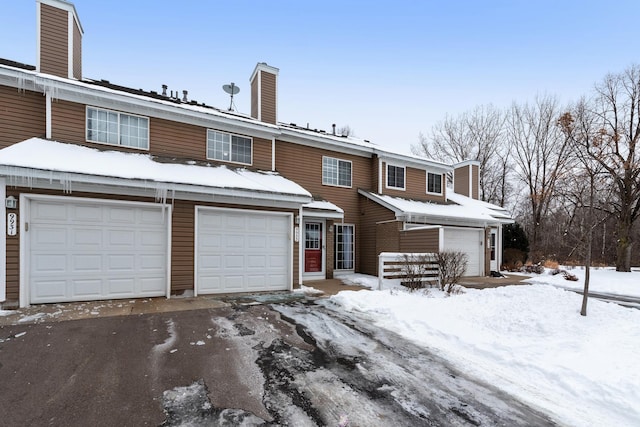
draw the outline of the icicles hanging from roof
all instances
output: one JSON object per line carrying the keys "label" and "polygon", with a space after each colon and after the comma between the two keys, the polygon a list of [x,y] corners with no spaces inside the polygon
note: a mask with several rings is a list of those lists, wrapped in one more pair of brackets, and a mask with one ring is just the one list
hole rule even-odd
{"label": "icicles hanging from roof", "polygon": [[6,174],[9,179],[9,185],[19,187],[24,187],[33,188],[33,181],[34,177],[32,169],[17,168],[13,167],[9,167]]}
{"label": "icicles hanging from roof", "polygon": [[155,195],[155,200],[160,203],[165,204],[166,202],[167,196],[169,189],[167,185],[163,183],[158,183],[156,184]]}
{"label": "icicles hanging from roof", "polygon": [[73,180],[71,179],[71,175],[67,173],[65,173],[61,176],[60,181],[61,186],[62,184],[62,189],[65,194],[71,194],[72,192],[72,184]]}

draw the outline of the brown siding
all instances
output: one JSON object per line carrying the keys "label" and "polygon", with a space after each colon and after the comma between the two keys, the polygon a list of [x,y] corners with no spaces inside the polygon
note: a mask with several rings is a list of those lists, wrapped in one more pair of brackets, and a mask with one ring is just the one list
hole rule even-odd
{"label": "brown siding", "polygon": [[262,170],[272,170],[272,144],[271,140],[254,137],[253,140],[253,167]]}
{"label": "brown siding", "polygon": [[439,252],[439,229],[415,229],[413,230],[404,230],[400,232],[400,252],[413,252],[417,253],[426,252]]}
{"label": "brown siding", "polygon": [[79,80],[83,79],[82,78],[82,35],[77,23],[74,19],[73,50],[73,77]]}
{"label": "brown siding", "polygon": [[46,125],[45,112],[45,97],[41,94],[29,91],[19,92],[17,89],[4,86],[0,86],[0,148],[4,148],[18,142],[23,141],[32,137],[44,137]]}
{"label": "brown siding", "polygon": [[261,75],[261,121],[268,123],[275,124],[277,119],[276,114],[276,75],[264,71],[260,71]]}
{"label": "brown siding", "polygon": [[333,278],[334,271],[335,267],[335,230],[333,221],[327,220],[326,223],[326,278],[329,279]]}
{"label": "brown siding", "polygon": [[68,63],[68,12],[42,3],[40,3],[41,11],[41,28],[40,55],[40,72],[51,74],[66,78],[69,76]]}
{"label": "brown siding", "polygon": [[[195,205],[224,207],[228,208],[247,209],[246,206],[195,202],[191,201],[175,200],[173,206],[172,222],[171,269],[171,293],[180,293],[185,290],[193,289],[194,281],[194,233]],[[19,230],[17,236],[7,236],[6,265],[7,301],[19,301]],[[60,191],[50,190],[7,187],[7,196],[13,196],[19,200],[20,193],[37,194],[64,196]],[[70,196],[114,200],[120,200],[154,202],[153,198],[126,196],[117,196],[113,198],[106,197],[102,194],[75,192]],[[298,285],[298,244],[294,243],[294,249],[293,279],[294,285]],[[288,210],[260,207],[259,210],[286,212],[296,214],[298,210]],[[20,215],[20,206],[14,212]]]}
{"label": "brown siding", "polygon": [[455,193],[462,194],[460,195],[470,196],[469,187],[469,166],[467,165],[454,169],[454,189]]}
{"label": "brown siding", "polygon": [[368,199],[363,196],[359,196],[360,209],[361,215],[360,227],[356,228],[357,250],[356,256],[360,259],[360,267],[357,271],[368,274],[377,275],[377,256],[378,254],[376,245],[377,235],[377,231],[376,227],[379,222],[392,221],[395,219],[395,214],[391,211]]}
{"label": "brown siding", "polygon": [[405,167],[405,191],[386,188],[387,180],[387,163],[383,161],[383,183],[382,188],[383,194],[407,199],[440,202],[445,202],[444,185],[442,185],[443,191],[443,196],[432,195],[426,193],[427,187],[427,171],[409,167]]}
{"label": "brown siding", "polygon": [[472,198],[477,199],[475,200],[479,199],[479,166],[475,165],[472,165]]}
{"label": "brown siding", "polygon": [[251,117],[258,119],[258,80],[256,77],[251,83]]}
{"label": "brown siding", "polygon": [[[309,191],[315,198],[330,201],[344,210],[344,222],[355,225],[356,233],[360,228],[360,214],[357,190],[361,188],[370,191],[371,179],[371,163],[370,158],[361,157],[353,155],[338,153],[326,150],[289,143],[281,141],[276,141],[276,170],[285,177],[294,181]],[[352,161],[352,184],[351,188],[322,185],[322,155]],[[361,250],[360,241],[356,235],[356,271],[358,271]]]}
{"label": "brown siding", "polygon": [[371,160],[371,186],[370,188],[376,193],[378,192],[379,172],[379,159],[377,155],[374,155]]}
{"label": "brown siding", "polygon": [[150,153],[154,155],[204,160],[206,159],[206,128],[157,118],[150,118],[149,123],[150,142],[149,140]]}
{"label": "brown siding", "polygon": [[85,134],[85,122],[86,110],[84,105],[65,101],[56,100],[52,102],[52,139],[63,142],[70,142],[84,144],[86,139]]}

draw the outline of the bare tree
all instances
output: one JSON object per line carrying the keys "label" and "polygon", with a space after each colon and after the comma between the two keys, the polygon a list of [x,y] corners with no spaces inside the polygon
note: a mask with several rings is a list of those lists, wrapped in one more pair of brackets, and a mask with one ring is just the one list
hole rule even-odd
{"label": "bare tree", "polygon": [[635,64],[619,74],[608,74],[601,83],[596,85],[594,98],[590,104],[590,110],[596,116],[599,126],[596,134],[589,142],[585,142],[582,147],[589,156],[601,165],[612,181],[615,198],[610,206],[611,212],[617,220],[617,247],[616,270],[629,272],[631,267],[632,233],[633,226],[640,214],[640,65]]}
{"label": "bare tree", "polygon": [[418,144],[412,147],[415,154],[421,154],[445,162],[453,163],[468,160],[476,160],[480,162],[480,199],[504,206],[508,193],[511,188],[508,182],[509,169],[509,152],[504,137],[504,114],[492,105],[477,107],[456,117],[446,116],[444,120],[436,124],[432,129],[429,137],[420,134]]}
{"label": "bare tree", "polygon": [[337,135],[346,136],[346,137],[351,136],[355,136],[354,130],[348,125],[345,125],[338,128],[337,127],[336,133]]}
{"label": "bare tree", "polygon": [[557,123],[560,115],[560,111],[557,100],[552,97],[536,97],[535,103],[520,105],[514,103],[508,115],[506,128],[513,145],[513,156],[516,176],[525,186],[528,198],[528,207],[525,211],[527,220],[525,224],[528,231],[533,257],[540,257],[543,251],[542,240],[544,234],[545,220],[554,201],[556,186],[564,176],[568,169],[570,154],[568,140],[564,138]]}

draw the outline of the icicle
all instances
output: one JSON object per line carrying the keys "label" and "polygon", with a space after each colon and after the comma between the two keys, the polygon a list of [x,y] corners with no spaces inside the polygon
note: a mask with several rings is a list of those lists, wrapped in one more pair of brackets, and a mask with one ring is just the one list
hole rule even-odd
{"label": "icicle", "polygon": [[155,200],[160,203],[165,205],[167,196],[168,190],[168,188],[162,184],[158,183],[157,185],[156,183],[156,189]]}
{"label": "icicle", "polygon": [[25,93],[26,89],[26,84],[24,75],[20,75],[17,79],[18,91],[20,93]]}
{"label": "icicle", "polygon": [[70,175],[68,174],[63,174],[61,178],[60,179],[60,185],[61,183],[63,189],[63,193],[67,194],[71,194],[72,192],[72,180]]}

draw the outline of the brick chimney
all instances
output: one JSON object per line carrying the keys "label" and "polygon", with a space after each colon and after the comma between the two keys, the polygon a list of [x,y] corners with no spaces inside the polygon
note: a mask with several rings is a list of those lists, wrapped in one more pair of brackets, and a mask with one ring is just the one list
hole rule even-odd
{"label": "brick chimney", "polygon": [[277,78],[279,69],[262,62],[257,64],[250,78],[251,90],[251,116],[265,123],[276,124],[277,120]]}
{"label": "brick chimney", "polygon": [[480,162],[473,160],[468,160],[454,165],[454,177],[453,181],[454,185],[454,192],[475,199],[479,199],[479,176]]}
{"label": "brick chimney", "polygon": [[64,0],[36,0],[37,4],[37,60],[36,71],[54,75],[61,77],[80,80],[82,76],[81,53],[83,30],[74,5]]}

